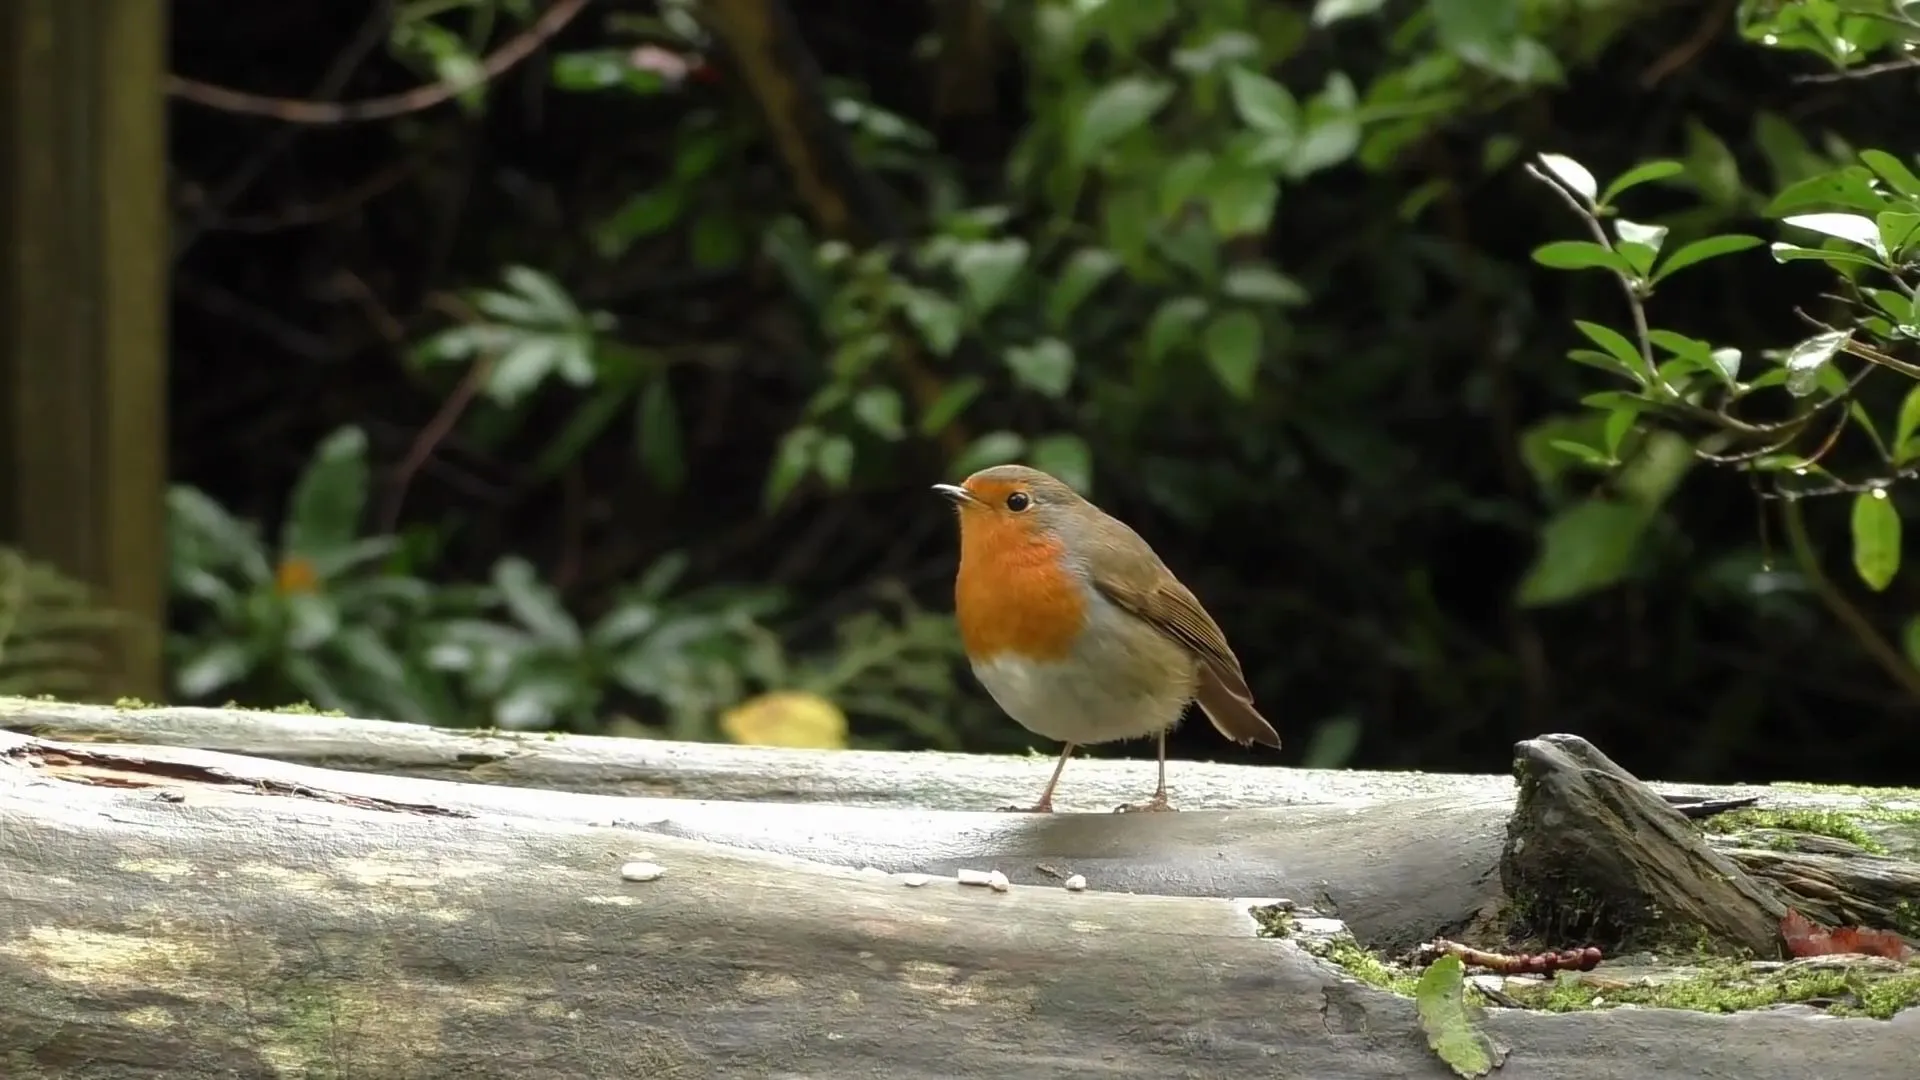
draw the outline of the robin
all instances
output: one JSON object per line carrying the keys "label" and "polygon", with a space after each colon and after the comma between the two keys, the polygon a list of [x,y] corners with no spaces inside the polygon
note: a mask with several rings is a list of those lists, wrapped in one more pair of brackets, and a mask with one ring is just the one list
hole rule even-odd
{"label": "robin", "polygon": [[1244,745],[1281,746],[1277,732],[1257,710],[1238,661],[1215,621],[1137,533],[1046,473],[1016,464],[977,470],[960,485],[936,484],[933,489],[957,504],[961,548],[955,585],[956,621],[971,668],[997,704],[1024,728],[1064,745],[1051,777],[1034,807],[1003,809],[1051,813],[1053,792],[1074,747],[1152,735],[1158,738],[1158,785],[1147,803],[1120,806],[1117,811],[1168,811],[1165,736],[1195,699],[1219,733]]}

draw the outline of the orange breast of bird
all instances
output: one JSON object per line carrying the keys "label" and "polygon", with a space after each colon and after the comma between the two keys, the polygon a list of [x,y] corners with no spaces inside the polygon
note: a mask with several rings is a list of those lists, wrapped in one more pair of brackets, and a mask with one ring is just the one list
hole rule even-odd
{"label": "orange breast of bird", "polygon": [[965,651],[971,660],[980,661],[1010,653],[1031,661],[1056,662],[1069,658],[1086,622],[1088,601],[1084,585],[1063,566],[1064,549],[1059,541],[1031,527],[1024,521],[986,513],[964,515],[961,525],[960,554],[955,590],[956,619]]}

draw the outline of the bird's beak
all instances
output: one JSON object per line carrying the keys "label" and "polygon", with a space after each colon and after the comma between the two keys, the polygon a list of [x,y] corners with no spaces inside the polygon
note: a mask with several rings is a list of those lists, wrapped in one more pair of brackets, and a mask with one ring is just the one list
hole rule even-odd
{"label": "bird's beak", "polygon": [[963,506],[977,503],[978,501],[968,490],[961,486],[943,483],[932,485],[932,489],[955,503]]}

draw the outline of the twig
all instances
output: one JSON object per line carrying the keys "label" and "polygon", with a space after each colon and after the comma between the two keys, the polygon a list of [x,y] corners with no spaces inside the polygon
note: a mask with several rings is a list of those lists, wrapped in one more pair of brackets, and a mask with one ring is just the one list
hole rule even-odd
{"label": "twig", "polygon": [[264,116],[295,124],[332,125],[388,119],[439,105],[493,79],[528,57],[579,14],[589,0],[557,0],[539,18],[499,49],[485,57],[476,70],[466,77],[429,84],[398,94],[345,103],[324,102],[270,97],[232,90],[176,75],[168,78],[168,93],[204,106],[234,113]]}
{"label": "twig", "polygon": [[1785,500],[1782,514],[1789,541],[1802,572],[1815,594],[1869,656],[1899,685],[1913,698],[1920,698],[1920,673],[1878,631],[1864,614],[1860,612],[1826,574],[1807,532],[1802,509],[1798,500]]}
{"label": "twig", "polygon": [[1669,75],[1688,64],[1709,46],[1719,34],[1722,26],[1736,8],[1736,0],[1722,0],[1705,12],[1691,36],[1663,55],[1642,73],[1639,82],[1643,89],[1651,89]]}
{"label": "twig", "polygon": [[1862,79],[1895,72],[1920,68],[1920,58],[1910,57],[1901,57],[1896,59],[1835,72],[1797,75],[1791,80],[1795,83],[1810,84],[1830,83]]}
{"label": "twig", "polygon": [[[1643,302],[1631,279],[1615,270],[1612,275],[1619,283],[1629,307],[1641,356],[1651,382],[1670,399],[1678,396],[1660,377],[1655,359]],[[1585,204],[1584,197],[1572,191],[1540,168],[1530,163],[1524,166],[1526,171],[1554,191],[1585,223],[1594,241],[1610,252],[1618,253],[1591,207]]]}
{"label": "twig", "polygon": [[[440,443],[445,440],[489,378],[494,359],[491,354],[482,354],[468,369],[429,421],[416,435],[405,457],[396,468],[381,516],[381,533],[390,534],[396,531],[405,497],[414,477]],[[455,299],[445,297],[443,302],[464,309]],[[470,321],[479,318],[475,312],[464,311]]]}

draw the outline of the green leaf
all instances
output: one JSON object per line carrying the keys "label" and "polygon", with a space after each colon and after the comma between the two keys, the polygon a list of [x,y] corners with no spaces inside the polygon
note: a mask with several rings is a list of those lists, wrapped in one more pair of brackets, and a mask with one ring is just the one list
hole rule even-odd
{"label": "green leaf", "polygon": [[814,469],[830,489],[837,491],[846,489],[850,485],[855,459],[855,449],[852,440],[845,434],[835,432],[823,435],[814,451]]}
{"label": "green leaf", "polygon": [[1648,381],[1639,363],[1628,364],[1610,354],[1590,349],[1572,349],[1567,352],[1568,359],[1615,374],[1622,374],[1643,385]]}
{"label": "green leaf", "polygon": [[612,217],[594,231],[594,245],[603,257],[616,257],[622,254],[636,241],[663,232],[680,219],[685,206],[685,191],[679,184],[666,184],[630,197]]}
{"label": "green leaf", "polygon": [[1836,212],[1796,215],[1783,218],[1783,224],[1805,229],[1860,245],[1884,257],[1885,251],[1881,245],[1879,229],[1874,220],[1863,215]]}
{"label": "green leaf", "polygon": [[905,437],[904,404],[898,391],[887,385],[874,385],[863,388],[853,399],[851,407],[854,414],[868,430],[889,441],[897,441]]}
{"label": "green leaf", "polygon": [[1216,232],[1225,239],[1265,233],[1269,227],[1279,195],[1279,185],[1269,174],[1250,169],[1223,164],[1209,180],[1207,191],[1209,218]]}
{"label": "green leaf", "polygon": [[1285,86],[1262,74],[1242,67],[1228,68],[1226,79],[1230,96],[1238,116],[1251,128],[1269,134],[1291,135],[1299,129],[1299,108],[1295,99]]}
{"label": "green leaf", "polygon": [[1103,248],[1087,247],[1077,251],[1068,260],[1060,275],[1050,290],[1046,304],[1046,317],[1050,328],[1059,331],[1066,328],[1074,312],[1098,287],[1120,267],[1120,261],[1113,253]]}
{"label": "green leaf", "polygon": [[1010,431],[994,431],[980,435],[954,459],[949,468],[949,472],[961,478],[983,468],[1017,461],[1026,449],[1026,440],[1018,434]]}
{"label": "green leaf", "polygon": [[1251,398],[1260,361],[1262,334],[1260,322],[1254,314],[1244,310],[1232,309],[1217,313],[1209,321],[1204,333],[1204,349],[1210,366],[1219,382],[1235,396],[1243,400]]}
{"label": "green leaf", "polygon": [[1068,143],[1069,158],[1077,164],[1084,164],[1114,142],[1144,125],[1169,101],[1175,89],[1167,80],[1130,76],[1109,83],[1093,95],[1074,123]]}
{"label": "green leaf", "polygon": [[369,473],[366,460],[367,440],[361,428],[351,425],[340,428],[324,439],[296,485],[281,539],[281,557],[321,558],[345,547],[356,538],[368,491]]}
{"label": "green leaf", "polygon": [[561,604],[556,593],[538,578],[531,563],[517,556],[501,558],[494,566],[491,578],[505,605],[522,626],[545,644],[569,650],[578,647],[581,641],[581,630]]}
{"label": "green leaf", "polygon": [[787,432],[776,450],[763,495],[765,507],[770,510],[779,507],[813,468],[814,452],[822,437],[820,430],[807,426],[799,426]]}
{"label": "green leaf", "polygon": [[1566,240],[1548,243],[1535,249],[1531,257],[1536,263],[1550,268],[1568,270],[1597,268],[1623,274],[1633,274],[1633,268],[1623,256],[1594,241]]}
{"label": "green leaf", "polygon": [[[1558,67],[1553,58],[1540,44],[1519,34],[1519,0],[1427,0],[1440,45],[1467,62],[1513,81],[1525,82],[1558,77]],[[1594,194],[1590,179],[1584,194],[1590,201]]]}
{"label": "green leaf", "polygon": [[203,698],[243,680],[254,668],[258,658],[250,642],[230,640],[214,641],[192,653],[175,669],[173,681],[180,696],[189,699]]}
{"label": "green leaf", "polygon": [[1325,26],[1341,20],[1375,14],[1384,6],[1385,0],[1317,0],[1312,15],[1312,23],[1317,26]]}
{"label": "green leaf", "polygon": [[1869,213],[1876,213],[1886,208],[1887,199],[1870,185],[1871,172],[1862,168],[1849,168],[1806,178],[1789,184],[1773,197],[1763,212],[1768,216],[1778,217],[1792,210],[1818,206],[1840,206]]}
{"label": "green leaf", "polygon": [[651,380],[639,397],[635,418],[635,441],[638,459],[655,482],[665,491],[678,491],[684,483],[686,471],[682,433],[677,406],[668,380],[662,373]]}
{"label": "green leaf", "polygon": [[1805,396],[1815,389],[1822,369],[1826,367],[1840,348],[1851,336],[1850,332],[1835,330],[1816,334],[1798,343],[1789,352],[1781,364],[1787,373],[1785,385],[1789,393],[1797,397]]}
{"label": "green leaf", "polygon": [[243,580],[257,586],[273,581],[273,566],[256,528],[233,517],[225,508],[197,488],[178,484],[169,486],[166,497],[168,556],[172,573],[177,579],[189,571],[237,570]]}
{"label": "green leaf", "polygon": [[1764,243],[1760,238],[1741,234],[1722,234],[1691,242],[1678,249],[1664,261],[1653,275],[1652,280],[1657,283],[1681,269],[1709,259],[1757,247]]}
{"label": "green leaf", "polygon": [[931,436],[943,430],[957,418],[985,389],[985,382],[978,377],[969,375],[958,378],[948,383],[934,400],[923,408],[917,426],[919,433],[924,436]]}
{"label": "green leaf", "polygon": [[[1589,202],[1594,200],[1598,191],[1596,182],[1590,171],[1572,158],[1560,154],[1544,153],[1537,157],[1541,165],[1559,181]],[[1490,9],[1502,6],[1511,6],[1511,0],[1492,0],[1484,5],[1477,5],[1474,0],[1456,0],[1455,6],[1483,6]]]}
{"label": "green leaf", "polygon": [[1145,337],[1145,359],[1152,364],[1160,364],[1181,345],[1191,342],[1195,327],[1207,311],[1206,301],[1196,297],[1173,297],[1162,301],[1149,321]]}
{"label": "green leaf", "polygon": [[977,316],[985,315],[996,307],[1005,297],[1029,258],[1029,245],[1023,239],[1012,239],[965,244],[953,258],[953,267],[961,280],[970,309]]}
{"label": "green leaf", "polygon": [[1877,260],[1849,251],[1834,251],[1804,247],[1776,241],[1769,248],[1776,261],[1782,262],[1811,260],[1825,262],[1833,266],[1853,265],[1869,267],[1877,267],[1881,265]]}
{"label": "green leaf", "polygon": [[961,332],[964,315],[959,305],[949,298],[924,289],[906,289],[900,296],[901,309],[929,348],[939,357],[949,356],[957,345]]}
{"label": "green leaf", "polygon": [[1621,447],[1627,434],[1632,430],[1639,416],[1639,410],[1631,408],[1616,408],[1609,412],[1603,428],[1603,437],[1607,455],[1611,458],[1617,459]]}
{"label": "green leaf", "polygon": [[1920,444],[1913,440],[1916,431],[1920,431],[1920,384],[1916,384],[1905,396],[1897,417],[1895,436],[1893,441],[1895,466],[1903,466],[1920,456]]}
{"label": "green leaf", "polygon": [[1048,337],[1025,345],[1012,346],[1005,351],[1004,359],[1017,382],[1050,398],[1060,398],[1070,388],[1076,359],[1071,347],[1060,339]]}
{"label": "green leaf", "polygon": [[1295,306],[1306,303],[1309,298],[1303,288],[1291,278],[1269,267],[1255,263],[1237,265],[1227,271],[1222,282],[1222,293],[1228,297],[1250,303]]}
{"label": "green leaf", "polygon": [[1623,335],[1607,326],[1582,320],[1575,320],[1576,327],[1592,341],[1631,369],[1637,370],[1645,366],[1645,360],[1638,348]]}
{"label": "green leaf", "polygon": [[1068,433],[1055,433],[1033,441],[1028,457],[1034,467],[1051,474],[1085,497],[1091,494],[1092,465],[1090,448],[1080,436]]}
{"label": "green leaf", "polygon": [[712,212],[697,217],[689,234],[689,254],[696,268],[704,270],[723,270],[736,266],[744,256],[747,244],[746,234],[739,221],[730,213]]}
{"label": "green leaf", "polygon": [[1892,189],[1909,198],[1920,198],[1920,181],[1904,162],[1890,154],[1877,149],[1867,149],[1860,152],[1860,159],[1885,181]]}
{"label": "green leaf", "polygon": [[1456,1074],[1469,1080],[1484,1076],[1504,1062],[1506,1051],[1481,1028],[1481,1011],[1467,1000],[1463,964],[1458,956],[1447,952],[1430,964],[1416,984],[1414,995],[1418,1020],[1430,1047]]}
{"label": "green leaf", "polygon": [[1890,261],[1899,261],[1902,250],[1912,243],[1916,228],[1920,228],[1920,214],[1905,212],[1888,211],[1879,213],[1875,220],[1879,240]]}
{"label": "green leaf", "polygon": [[1556,513],[1542,529],[1540,549],[1519,587],[1517,602],[1529,607],[1559,604],[1613,585],[1626,576],[1649,518],[1649,511],[1641,505],[1589,498]]}
{"label": "green leaf", "polygon": [[1851,518],[1854,566],[1862,582],[1870,589],[1877,592],[1886,589],[1899,570],[1902,553],[1901,519],[1884,489],[1877,488],[1859,494],[1855,497]]}
{"label": "green leaf", "polygon": [[1649,273],[1654,259],[1658,254],[1668,233],[1667,226],[1647,225],[1620,218],[1615,221],[1615,228],[1619,241],[1617,248],[1639,276],[1644,277]]}
{"label": "green leaf", "polygon": [[1597,202],[1602,205],[1610,204],[1621,194],[1632,187],[1678,175],[1684,171],[1684,166],[1677,161],[1663,159],[1647,162],[1626,171],[1611,182],[1598,197]]}
{"label": "green leaf", "polygon": [[1916,668],[1920,668],[1920,615],[1909,617],[1905,624],[1902,636],[1904,653],[1908,663]]}

